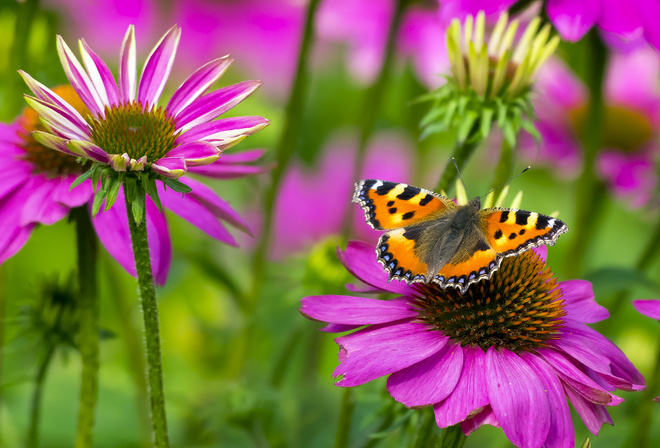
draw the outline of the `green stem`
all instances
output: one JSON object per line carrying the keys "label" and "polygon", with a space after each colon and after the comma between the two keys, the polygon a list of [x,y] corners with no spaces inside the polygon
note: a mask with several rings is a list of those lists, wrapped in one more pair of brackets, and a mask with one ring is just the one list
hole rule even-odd
{"label": "green stem", "polygon": [[[125,195],[128,219],[138,280],[139,292],[144,319],[148,369],[147,375],[149,387],[152,417],[152,422],[156,447],[160,448],[169,447],[169,441],[167,429],[161,359],[158,313],[155,289],[148,244],[147,231],[146,208],[142,208],[142,216],[138,225],[132,211],[132,205],[129,201],[128,195]],[[136,200],[145,201],[145,192],[138,181],[136,189]]]}
{"label": "green stem", "polygon": [[423,412],[423,420],[416,439],[411,448],[423,448],[437,446],[437,437],[434,433],[437,427],[434,414],[432,408],[420,410]]}
{"label": "green stem", "polygon": [[504,137],[502,140],[500,158],[496,170],[492,189],[496,189],[506,183],[511,177],[513,169],[513,154],[514,152],[512,146],[508,142]]}
{"label": "green stem", "polygon": [[464,445],[467,438],[458,424],[452,426],[448,427],[443,430],[442,437],[440,444],[440,448],[462,448]]}
{"label": "green stem", "polygon": [[341,407],[338,425],[334,448],[346,448],[348,445],[349,436],[354,405],[352,388],[346,388],[343,394]]}
{"label": "green stem", "polygon": [[660,343],[658,343],[658,351],[655,358],[655,364],[652,376],[648,379],[647,388],[643,393],[639,409],[637,421],[631,438],[635,441],[633,444],[626,446],[634,446],[640,448],[646,448],[649,439],[652,417],[652,412],[654,407],[659,405],[653,400],[660,391]]}
{"label": "green stem", "polygon": [[55,344],[50,343],[47,348],[45,353],[39,365],[35,381],[31,404],[30,422],[27,445],[28,448],[37,448],[39,445],[39,426],[41,406],[41,401],[44,382],[52,359],[56,348]]}
{"label": "green stem", "polygon": [[588,35],[591,60],[589,65],[590,69],[587,82],[591,95],[584,136],[584,165],[583,172],[577,184],[576,219],[573,236],[573,246],[567,261],[567,271],[570,277],[579,277],[583,268],[585,256],[598,227],[594,224],[599,222],[602,207],[605,197],[605,187],[597,177],[595,171],[595,161],[602,142],[603,104],[603,89],[604,75],[607,58],[607,51],[596,29],[592,29]]}
{"label": "green stem", "polygon": [[299,133],[307,91],[308,75],[308,62],[313,41],[313,30],[317,8],[321,0],[310,0],[307,9],[303,36],[298,59],[296,73],[291,91],[285,111],[283,130],[275,150],[276,154],[277,164],[272,173],[271,183],[265,195],[263,232],[254,256],[253,265],[253,283],[251,292],[248,296],[250,313],[254,310],[263,285],[266,260],[272,237],[273,215],[276,196],[284,174],[299,143]]}
{"label": "green stem", "polygon": [[[367,145],[373,132],[390,74],[394,59],[396,47],[396,40],[401,23],[407,0],[397,0],[396,9],[391,22],[388,33],[383,63],[377,79],[366,92],[362,110],[360,115],[361,119],[359,140],[355,162],[353,169],[352,177],[353,181],[358,182],[363,170],[366,154]],[[347,212],[344,217],[342,229],[342,240],[347,240],[350,233],[353,215]]]}
{"label": "green stem", "polygon": [[77,239],[80,323],[79,338],[79,345],[82,361],[82,371],[80,403],[75,448],[86,448],[92,446],[95,411],[98,393],[99,349],[99,304],[97,292],[97,275],[96,271],[97,249],[97,238],[91,222],[87,207],[77,207],[70,212],[76,224]]}
{"label": "green stem", "polygon": [[[468,143],[471,139],[471,133],[463,144],[458,144],[453,152],[452,157],[454,159],[459,170],[463,171],[465,165],[468,161],[476,148],[480,142],[476,141]],[[443,173],[435,189],[436,192],[444,192],[448,194],[458,176],[458,172],[451,159],[450,158],[445,167]],[[475,124],[477,131],[478,129],[478,123]]]}

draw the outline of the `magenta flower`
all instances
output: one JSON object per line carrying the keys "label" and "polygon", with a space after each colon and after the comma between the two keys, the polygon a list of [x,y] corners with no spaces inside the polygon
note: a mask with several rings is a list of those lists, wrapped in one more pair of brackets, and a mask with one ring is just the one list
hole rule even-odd
{"label": "magenta flower", "polygon": [[[639,207],[648,201],[658,181],[654,169],[654,162],[658,149],[657,138],[660,127],[660,57],[652,48],[646,47],[625,54],[613,54],[607,68],[605,84],[604,103],[603,147],[597,157],[597,171],[605,179],[614,193],[635,207]],[[530,159],[546,162],[555,166],[562,175],[576,174],[579,170],[582,151],[581,137],[584,133],[589,97],[587,88],[559,61],[553,60],[540,73],[536,87],[539,93],[535,107],[539,120],[535,123],[543,138],[540,152],[530,139],[521,148]]]}
{"label": "magenta flower", "polygon": [[385,300],[355,296],[313,296],[302,299],[301,313],[309,318],[330,323],[322,331],[335,332],[354,331],[335,340],[340,346],[339,365],[332,375],[340,378],[337,386],[352,387],[388,374],[387,388],[392,397],[409,407],[433,406],[438,427],[459,424],[466,435],[486,423],[501,428],[514,445],[529,448],[573,446],[574,436],[569,401],[592,433],[597,434],[603,423],[612,423],[606,408],[624,401],[611,393],[614,389],[639,390],[644,388],[644,379],[621,351],[610,341],[586,325],[607,318],[608,311],[595,303],[591,283],[581,280],[557,281],[545,262],[546,248],[506,259],[490,280],[479,282],[462,295],[454,288],[441,289],[435,284],[410,286],[403,282],[387,282],[387,275],[374,256],[375,246],[352,241],[346,251],[337,253],[343,264],[364,286],[350,288],[354,292],[398,294],[397,299]]}
{"label": "magenta flower", "polygon": [[405,181],[411,180],[413,157],[410,150],[410,143],[397,133],[382,133],[374,137],[368,148],[362,172],[358,179],[352,179],[355,162],[356,142],[354,138],[344,137],[334,138],[324,149],[320,159],[314,169],[307,168],[298,163],[291,166],[285,175],[276,199],[274,221],[274,232],[277,236],[272,249],[272,254],[277,258],[299,251],[332,235],[340,235],[347,212],[353,216],[352,233],[357,236],[375,241],[376,236],[373,231],[365,222],[363,213],[349,204],[355,182],[362,178],[396,178]]}
{"label": "magenta flower", "polygon": [[[391,0],[335,0],[321,3],[318,13],[317,28],[319,38],[323,41],[344,43],[347,47],[348,67],[351,74],[361,82],[370,83],[375,79],[381,68],[385,54],[387,37],[395,8],[395,2]],[[398,35],[397,44],[400,54],[412,59],[417,74],[428,87],[437,87],[444,83],[443,73],[449,65],[446,53],[445,28],[441,25],[436,8],[428,7],[411,7],[405,12]]]}
{"label": "magenta flower", "polygon": [[643,300],[633,300],[632,302],[637,311],[642,314],[650,318],[660,320],[660,300],[648,299]]}
{"label": "magenta flower", "polygon": [[[660,3],[655,0],[631,0],[626,2],[607,0],[585,0],[581,1],[563,0],[549,0],[545,2],[547,15],[561,35],[563,39],[574,42],[580,40],[592,26],[597,25],[603,32],[615,34],[625,41],[630,41],[643,37],[656,48],[660,48],[660,33],[657,26],[657,19],[660,15]],[[442,0],[442,16],[447,19],[466,14],[475,14],[482,9],[487,15],[498,14],[512,6],[518,0]]]}

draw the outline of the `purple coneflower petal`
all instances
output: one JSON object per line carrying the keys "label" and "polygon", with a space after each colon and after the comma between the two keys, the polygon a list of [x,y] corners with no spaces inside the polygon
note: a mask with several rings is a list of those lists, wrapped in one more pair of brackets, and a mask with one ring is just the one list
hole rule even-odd
{"label": "purple coneflower petal", "polygon": [[72,116],[65,110],[51,103],[32,97],[26,95],[25,100],[38,114],[42,115],[46,125],[69,138],[76,139],[90,139],[87,126],[83,127],[78,126],[76,118]]}
{"label": "purple coneflower petal", "polygon": [[30,237],[35,226],[35,224],[31,224],[27,226],[16,226],[12,229],[3,225],[3,234],[0,238],[0,264],[13,256],[26,244]]}
{"label": "purple coneflower petal", "polygon": [[74,157],[79,157],[79,154],[74,153],[67,148],[66,144],[69,140],[58,137],[52,134],[41,131],[33,131],[32,134],[33,138],[39,143],[47,147],[61,152],[65,154],[70,155]]}
{"label": "purple coneflower petal", "polygon": [[355,330],[363,325],[350,325],[330,323],[324,327],[318,330],[321,331],[331,333],[340,333],[348,331]]}
{"label": "purple coneflower petal", "polygon": [[323,295],[319,296],[309,296],[302,299],[302,305],[299,311],[305,316],[318,321],[333,323],[355,325],[380,324],[417,316],[418,312],[407,299],[382,300],[369,298],[346,296]]}
{"label": "purple coneflower petal", "polygon": [[618,397],[611,395],[608,391],[604,390],[564,355],[551,349],[544,348],[536,350],[554,369],[559,377],[572,388],[586,399],[594,403],[605,405],[612,403],[618,404],[623,400]]}
{"label": "purple coneflower petal", "polygon": [[640,313],[646,316],[651,318],[660,320],[660,300],[650,299],[648,300],[633,300],[632,302],[636,310]]}
{"label": "purple coneflower petal", "polygon": [[121,47],[118,80],[118,85],[119,99],[120,103],[132,103],[135,98],[137,72],[136,63],[136,47],[134,30],[134,26],[130,25],[127,30]]}
{"label": "purple coneflower petal", "polygon": [[479,428],[483,425],[490,425],[499,428],[500,424],[490,405],[489,405],[475,415],[471,417],[466,420],[460,422],[461,429],[466,436],[468,436],[474,431]]}
{"label": "purple coneflower petal", "polygon": [[191,128],[179,136],[175,143],[180,144],[189,142],[202,140],[214,143],[218,142],[222,144],[250,135],[264,128],[269,124],[269,120],[258,116],[244,116],[219,119],[214,121],[202,123]]}
{"label": "purple coneflower petal", "polygon": [[151,166],[152,170],[167,177],[174,178],[178,178],[185,174],[187,168],[185,159],[177,157],[164,157],[155,162],[153,162]]}
{"label": "purple coneflower petal", "polygon": [[574,391],[569,387],[564,387],[564,390],[573,407],[580,417],[589,431],[597,436],[601,428],[604,423],[614,424],[605,406],[601,405],[595,404],[585,399]]}
{"label": "purple coneflower petal", "polygon": [[107,105],[113,106],[118,104],[118,94],[117,85],[114,77],[105,63],[89,46],[83,38],[79,42],[82,59],[86,69],[91,79],[94,83],[97,89],[105,100]]}
{"label": "purple coneflower petal", "polygon": [[214,162],[219,159],[221,152],[211,143],[200,141],[195,141],[191,142],[188,142],[174,148],[167,153],[167,158],[180,158],[185,160],[186,167],[191,166],[198,166],[207,165]]}
{"label": "purple coneflower petal", "polygon": [[556,347],[559,351],[567,354],[574,358],[579,362],[599,373],[603,373],[612,374],[609,365],[609,360],[605,359],[600,351],[591,339],[582,330],[587,327],[582,324],[567,321],[566,325],[561,331],[561,337],[551,341],[550,345]]}
{"label": "purple coneflower petal", "polygon": [[149,55],[145,63],[140,80],[138,90],[138,101],[145,107],[154,105],[160,97],[167,81],[169,77],[176,53],[181,34],[181,29],[174,25],[161,39]]}
{"label": "purple coneflower petal", "polygon": [[242,152],[227,154],[228,153],[223,154],[222,158],[219,163],[215,164],[215,166],[219,165],[236,164],[248,163],[256,161],[262,157],[265,151],[264,149],[253,149],[255,150],[242,151]]}
{"label": "purple coneflower petal", "polygon": [[210,188],[204,184],[193,179],[186,179],[185,183],[194,190],[187,195],[202,205],[219,219],[227,222],[236,228],[252,236],[252,233],[247,223],[227,202],[222,199]]}
{"label": "purple coneflower petal", "polygon": [[545,393],[550,410],[550,425],[549,430],[543,445],[544,448],[574,448],[574,429],[572,421],[571,414],[562,385],[555,372],[552,367],[535,355],[525,352],[520,355],[534,371],[544,387]]}
{"label": "purple coneflower petal", "polygon": [[224,57],[213,60],[201,67],[182,83],[170,100],[167,106],[168,112],[174,116],[178,115],[181,110],[186,107],[193,101],[206,92],[224,73],[234,60],[225,55]]}
{"label": "purple coneflower petal", "polygon": [[[107,96],[103,97],[96,89],[92,81],[79,62],[62,37],[57,35],[57,47],[59,56],[66,75],[71,85],[84,103],[93,114],[103,116],[105,105],[108,103]],[[105,94],[105,88],[102,93]]]}
{"label": "purple coneflower petal", "polygon": [[[125,203],[123,187],[121,187],[115,204],[107,211],[101,210],[92,221],[97,234],[105,248],[130,275],[136,276],[135,264]],[[147,197],[146,211],[147,229],[151,262],[155,281],[161,285],[165,283],[170,267],[172,252],[171,241],[164,213],[160,212],[151,199]]]}
{"label": "purple coneflower petal", "polygon": [[578,2],[571,0],[548,0],[546,10],[551,20],[563,38],[571,42],[575,42],[581,39],[586,33],[596,22],[601,14],[601,0],[583,0]]}
{"label": "purple coneflower petal", "polygon": [[31,175],[31,170],[25,170],[22,166],[21,169],[15,171],[8,176],[5,177],[5,173],[3,171],[3,180],[0,184],[0,201],[4,198],[26,183],[30,179]]}
{"label": "purple coneflower petal", "polygon": [[218,117],[241,102],[253,93],[262,83],[258,81],[244,81],[212,92],[197,99],[189,105],[181,110],[176,121],[177,126],[176,131],[186,131],[199,124],[210,121]]}
{"label": "purple coneflower petal", "polygon": [[73,108],[70,104],[50,89],[33,78],[25,72],[21,70],[18,71],[27,85],[36,97],[44,102],[53,104],[66,113],[66,117],[79,129],[87,129],[88,126],[85,120],[78,111]]}
{"label": "purple coneflower petal", "polygon": [[261,174],[267,172],[274,167],[271,165],[257,166],[226,164],[221,162],[227,157],[224,153],[219,160],[211,164],[197,167],[190,167],[188,172],[216,179],[231,179],[244,177],[252,175]]}
{"label": "purple coneflower petal", "polygon": [[182,195],[170,189],[165,190],[160,186],[159,195],[163,206],[200,229],[210,236],[231,246],[237,247],[238,245],[235,239],[229,232],[220,222],[216,216],[202,204],[195,200],[190,194]]}
{"label": "purple coneflower petal", "polygon": [[430,356],[440,350],[450,340],[439,332],[429,331],[427,325],[420,323],[404,322],[398,324],[372,327],[349,335],[337,338],[336,342],[341,346],[340,353],[340,364],[333,373],[333,377],[344,376],[336,385],[346,387],[360,385],[384,375],[392,373],[410,366]]}
{"label": "purple coneflower petal", "polygon": [[72,208],[81,206],[90,201],[93,196],[92,182],[91,179],[86,180],[80,184],[75,188],[71,190],[70,188],[77,176],[70,176],[68,177],[63,177],[62,180],[53,194],[53,200],[67,207]]}
{"label": "purple coneflower petal", "polygon": [[567,313],[566,318],[575,320],[584,323],[593,323],[601,321],[609,317],[609,311],[603,307],[596,303],[592,283],[585,280],[576,279],[565,281],[560,283],[560,287],[563,292],[564,307]]}
{"label": "purple coneflower petal", "polygon": [[415,290],[404,282],[397,281],[387,282],[387,273],[377,261],[374,251],[374,246],[366,243],[355,241],[350,241],[345,251],[338,250],[338,258],[346,268],[350,272],[358,279],[382,291],[411,296]]}
{"label": "purple coneflower petal", "polygon": [[[446,398],[454,389],[462,372],[463,364],[463,350],[458,344],[448,343],[442,349],[425,359],[409,367],[391,374],[387,381],[387,390],[396,400],[409,407],[414,407],[430,405],[437,403]],[[419,387],[422,383],[426,387]]]}
{"label": "purple coneflower petal", "polygon": [[35,223],[39,223],[48,225],[53,224],[66,216],[69,212],[69,208],[60,204],[53,199],[53,193],[57,186],[62,181],[59,179],[46,180],[43,176],[31,178],[18,195],[23,197],[23,201],[19,224],[23,226]]}
{"label": "purple coneflower petal", "polygon": [[67,143],[67,148],[73,153],[97,162],[104,163],[108,163],[108,155],[103,149],[89,141],[83,140],[69,140]]}
{"label": "purple coneflower petal", "polygon": [[436,421],[439,427],[447,427],[458,423],[464,420],[474,411],[488,405],[489,401],[487,387],[487,380],[488,372],[486,371],[485,354],[481,348],[469,346],[463,349],[464,359],[462,372],[452,393],[443,401],[434,406]]}
{"label": "purple coneflower petal", "polygon": [[491,347],[486,354],[486,368],[488,373],[487,384],[490,404],[503,430],[512,443],[522,448],[536,448],[542,445],[548,434],[550,427],[549,404],[545,394],[544,387],[530,365],[518,355],[504,348],[498,349]]}

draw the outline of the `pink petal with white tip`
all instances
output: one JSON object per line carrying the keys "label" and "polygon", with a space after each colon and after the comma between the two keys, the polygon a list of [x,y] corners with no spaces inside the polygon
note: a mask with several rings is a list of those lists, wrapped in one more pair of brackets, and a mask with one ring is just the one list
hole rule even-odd
{"label": "pink petal with white tip", "polygon": [[187,79],[181,85],[174,94],[168,104],[167,109],[171,114],[175,116],[184,108],[208,90],[224,73],[234,60],[226,57],[213,60],[201,67],[196,71]]}
{"label": "pink petal with white tip", "polygon": [[[107,102],[107,94],[104,98],[97,90],[94,84],[64,40],[61,36],[57,36],[57,46],[59,57],[68,79],[71,85],[91,112],[97,115],[104,116],[104,109]],[[105,95],[105,88],[101,90]]]}
{"label": "pink petal with white tip", "polygon": [[226,142],[252,134],[264,128],[269,124],[269,120],[258,116],[242,116],[240,117],[235,117],[220,119],[200,124],[191,128],[182,134],[177,138],[176,143],[184,143],[201,140],[213,142]]}
{"label": "pink petal with white tip", "polygon": [[128,28],[122,44],[120,57],[118,83],[119,101],[123,103],[131,103],[135,98],[137,71],[136,64],[136,46],[135,41],[134,26],[130,25]]}
{"label": "pink petal with white tip", "polygon": [[147,59],[140,80],[138,90],[138,100],[143,106],[156,104],[169,77],[176,53],[181,34],[181,29],[175,25],[165,34],[154,48]]}
{"label": "pink petal with white tip", "polygon": [[70,115],[67,111],[51,103],[29,96],[25,96],[26,101],[38,114],[42,116],[47,125],[58,131],[60,133],[74,139],[89,139],[88,131],[89,127],[79,127],[75,118]]}
{"label": "pink petal with white tip", "polygon": [[67,142],[67,148],[72,152],[81,156],[89,159],[96,162],[103,163],[108,163],[108,154],[101,148],[88,141],[82,140],[71,140]]}
{"label": "pink petal with white tip", "polygon": [[220,156],[221,152],[211,143],[200,141],[195,141],[193,142],[185,143],[174,148],[167,153],[167,157],[182,158],[186,160],[186,166],[197,166],[206,165],[215,162]]}
{"label": "pink petal with white tip", "polygon": [[104,61],[95,53],[91,49],[83,38],[79,42],[81,55],[86,69],[99,92],[103,91],[108,105],[112,106],[118,104],[118,94],[117,85],[114,77]]}
{"label": "pink petal with white tip", "polygon": [[171,178],[177,178],[182,176],[187,171],[186,163],[185,159],[181,158],[166,157],[152,163],[151,168],[158,173]]}

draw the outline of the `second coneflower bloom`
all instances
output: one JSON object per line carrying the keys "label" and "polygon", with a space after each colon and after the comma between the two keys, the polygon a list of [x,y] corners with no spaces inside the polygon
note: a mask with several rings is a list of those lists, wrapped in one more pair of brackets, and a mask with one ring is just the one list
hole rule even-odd
{"label": "second coneflower bloom", "polygon": [[614,344],[586,325],[607,318],[608,311],[596,304],[590,283],[582,280],[558,282],[546,262],[546,248],[528,251],[519,256],[505,259],[493,277],[472,286],[463,294],[452,288],[443,289],[434,284],[408,285],[403,282],[387,282],[387,275],[374,257],[374,246],[353,242],[338,256],[346,268],[366,285],[352,290],[364,293],[398,294],[397,298],[390,300],[352,296],[316,296],[303,298],[301,312],[309,318],[330,323],[323,331],[336,332],[354,331],[335,340],[340,345],[339,362],[333,376],[340,377],[339,386],[356,386],[388,374],[387,391],[398,401],[409,407],[433,406],[438,426],[443,427],[459,424],[466,435],[486,423],[501,428],[514,445],[531,448],[572,446],[574,439],[573,425],[568,404],[569,400],[590,431],[597,434],[603,423],[612,423],[606,408],[624,401],[611,393],[616,389],[643,390],[644,380],[627,358]]}
{"label": "second coneflower bloom", "polygon": [[147,193],[158,203],[155,180],[159,180],[175,190],[190,191],[176,180],[192,168],[216,162],[224,150],[267,125],[268,121],[261,117],[240,117],[216,119],[253,93],[262,84],[257,81],[246,81],[206,93],[233,61],[227,57],[216,59],[199,68],[180,86],[165,105],[160,105],[159,100],[169,77],[181,32],[178,27],[171,28],[154,48],[145,63],[139,80],[137,74],[134,29],[130,25],[122,44],[117,82],[107,66],[84,41],[79,41],[82,65],[61,37],[57,39],[58,53],[69,81],[89,111],[85,117],[58,95],[24,72],[20,72],[35,96],[27,96],[27,101],[39,114],[47,130],[33,133],[36,139],[50,148],[91,161],[93,168],[87,176],[104,180],[97,196],[95,211],[106,198],[106,210],[115,201],[120,184],[128,173],[142,182]]}

